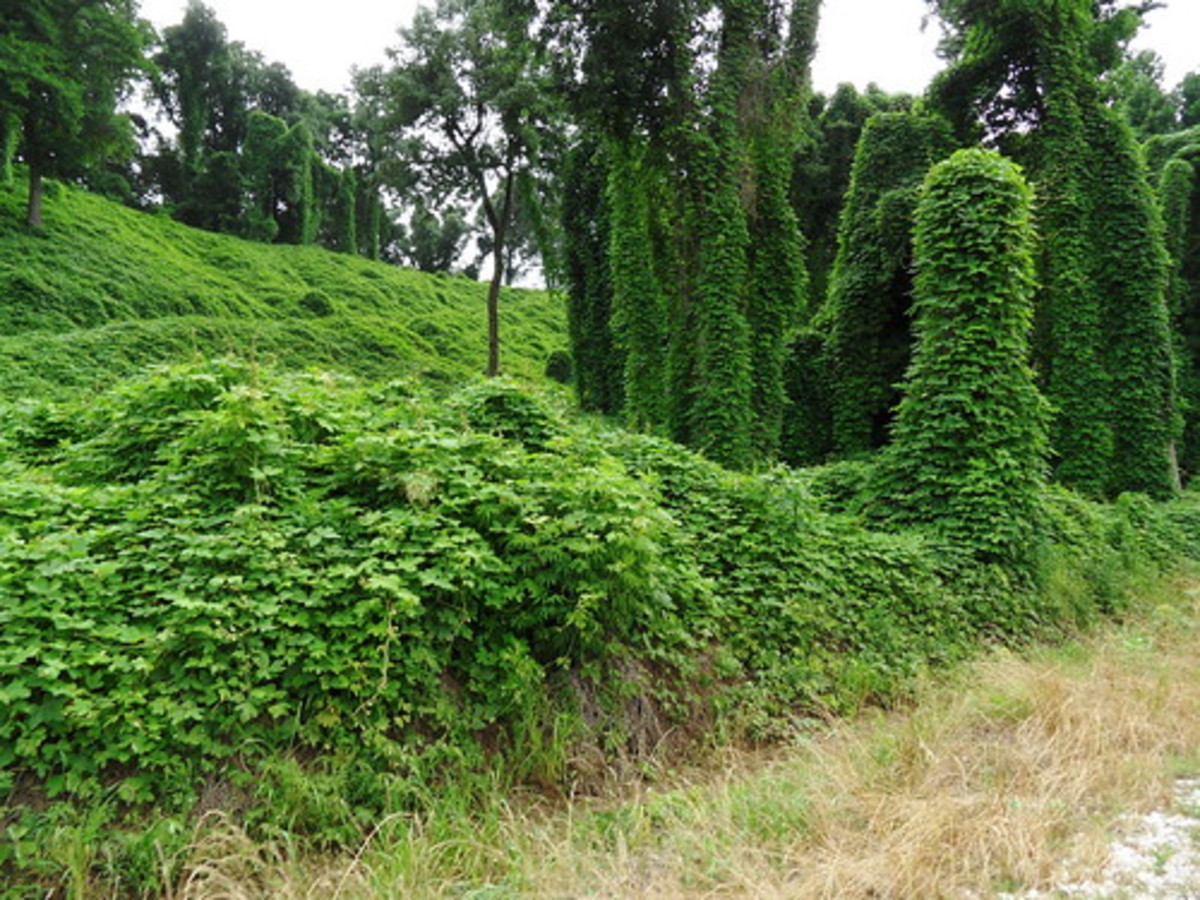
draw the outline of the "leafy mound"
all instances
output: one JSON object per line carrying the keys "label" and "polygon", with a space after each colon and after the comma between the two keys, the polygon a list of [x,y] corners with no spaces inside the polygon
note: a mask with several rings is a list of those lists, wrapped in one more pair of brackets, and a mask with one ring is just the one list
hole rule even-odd
{"label": "leafy mound", "polygon": [[[536,739],[546,709],[572,710],[578,733],[619,753],[634,739],[621,713],[621,697],[642,696],[667,716],[762,732],[795,715],[895,697],[925,665],[960,654],[981,634],[1020,634],[1040,612],[1032,599],[1012,600],[1003,581],[967,592],[946,580],[936,550],[917,537],[870,532],[848,516],[822,512],[818,486],[837,482],[808,475],[738,476],[664,441],[573,427],[543,401],[502,382],[473,385],[435,403],[406,382],[373,388],[340,376],[280,373],[241,362],[218,361],[158,370],[82,404],[20,403],[0,412],[0,579],[0,760],[8,785],[32,781],[50,793],[88,794],[112,782],[126,801],[189,795],[199,777],[284,752],[351,754],[382,778],[403,758],[441,748],[505,750]],[[1179,534],[1196,534],[1194,513],[1167,518],[1148,505],[1117,506],[1102,522],[1089,504],[1060,501],[1055,543],[1080,560],[1083,546],[1105,573],[1180,551]],[[1086,614],[1098,593],[1086,586],[1059,609],[1040,609],[1045,619]],[[585,711],[583,697],[608,696],[613,705]]]}
{"label": "leafy mound", "polygon": [[[414,272],[316,248],[259,244],[191,229],[162,217],[135,212],[88,193],[58,187],[47,200],[45,231],[34,233],[21,224],[22,190],[0,189],[0,389],[10,395],[66,395],[70,391],[105,386],[150,364],[236,353],[293,368],[326,367],[374,379],[418,375],[456,382],[482,371],[485,363],[485,287],[467,279]],[[524,379],[541,375],[550,354],[566,345],[564,315],[559,305],[544,292],[511,290],[502,299],[503,368]]]}

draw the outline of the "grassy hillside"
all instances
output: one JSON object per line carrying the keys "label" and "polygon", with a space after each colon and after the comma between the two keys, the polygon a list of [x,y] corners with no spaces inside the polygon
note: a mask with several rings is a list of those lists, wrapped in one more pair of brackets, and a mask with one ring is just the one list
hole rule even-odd
{"label": "grassy hillside", "polygon": [[[485,286],[465,279],[428,275],[310,247],[262,245],[187,228],[164,217],[138,213],[87,193],[59,187],[49,191],[45,231],[36,234],[23,225],[24,190],[0,188],[0,387],[8,397],[101,387],[148,364],[230,353],[257,359],[271,359],[286,367],[329,367],[373,379],[417,374],[451,382],[482,372],[485,364]],[[542,292],[512,290],[502,296],[502,363],[506,372],[523,378],[541,375],[547,354],[566,345],[562,306]]]}

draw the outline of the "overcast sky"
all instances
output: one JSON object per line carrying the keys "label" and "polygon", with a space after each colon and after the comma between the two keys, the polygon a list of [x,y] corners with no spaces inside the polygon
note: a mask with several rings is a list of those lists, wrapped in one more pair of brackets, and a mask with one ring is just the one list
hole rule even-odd
{"label": "overcast sky", "polygon": [[[365,67],[384,60],[384,48],[396,44],[396,29],[410,21],[418,0],[205,0],[228,29],[230,38],[262,53],[267,60],[288,65],[298,85],[308,90],[346,91],[352,66]],[[922,32],[922,21],[928,5],[922,0],[824,0],[813,75],[816,89],[828,92],[845,80],[862,87],[872,80],[887,91],[919,93],[940,66],[934,52],[939,27],[933,22]],[[1169,0],[1168,8],[1152,12],[1135,47],[1156,49],[1167,63],[1167,87],[1172,87],[1189,71],[1200,70],[1200,0]],[[187,0],[141,0],[141,13],[159,28],[181,22]]]}

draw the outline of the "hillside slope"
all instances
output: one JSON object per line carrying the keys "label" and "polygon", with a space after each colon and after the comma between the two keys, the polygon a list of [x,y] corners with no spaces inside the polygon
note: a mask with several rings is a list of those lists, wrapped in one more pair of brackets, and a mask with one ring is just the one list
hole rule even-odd
{"label": "hillside slope", "polygon": [[[166,218],[132,211],[88,193],[60,187],[48,192],[45,231],[36,234],[22,224],[24,190],[0,188],[0,388],[10,397],[101,387],[148,364],[230,353],[299,368],[320,366],[377,379],[416,375],[452,382],[482,372],[485,362],[485,286],[466,279],[420,273],[312,247],[264,245],[191,229]],[[524,378],[540,376],[548,353],[565,346],[565,319],[561,305],[543,292],[511,290],[502,295],[502,366],[507,373]]]}

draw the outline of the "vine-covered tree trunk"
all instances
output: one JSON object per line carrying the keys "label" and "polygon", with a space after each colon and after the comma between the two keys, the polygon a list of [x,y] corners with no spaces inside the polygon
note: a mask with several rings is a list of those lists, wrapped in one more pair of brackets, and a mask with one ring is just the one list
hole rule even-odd
{"label": "vine-covered tree trunk", "polygon": [[1113,111],[1097,104],[1091,112],[1086,142],[1092,160],[1087,170],[1095,288],[1106,333],[1104,355],[1111,395],[1107,412],[1114,439],[1108,496],[1138,490],[1158,498],[1167,498],[1177,490],[1179,478],[1174,446],[1177,438],[1176,373],[1166,296],[1168,265],[1160,215],[1129,126]]}
{"label": "vine-covered tree trunk", "polygon": [[750,428],[752,387],[749,323],[747,319],[749,230],[741,192],[750,174],[750,158],[739,128],[739,105],[754,56],[761,0],[726,0],[721,5],[724,16],[717,67],[710,85],[709,127],[693,134],[691,161],[695,166],[697,207],[692,211],[696,221],[697,250],[694,300],[695,384],[688,422],[692,445],[711,458],[733,468],[747,467],[752,459]]}
{"label": "vine-covered tree trunk", "polygon": [[568,153],[562,184],[564,192],[562,207],[564,243],[564,269],[568,301],[568,322],[574,366],[575,389],[581,407],[586,410],[607,413],[619,412],[623,404],[624,357],[615,344],[612,326],[612,285],[609,262],[611,239],[611,215],[607,199],[609,165],[598,140],[586,139]]}
{"label": "vine-covered tree trunk", "polygon": [[7,187],[12,185],[14,181],[14,162],[18,147],[20,135],[20,121],[15,115],[0,115],[0,185]]}
{"label": "vine-covered tree trunk", "polygon": [[336,195],[334,199],[331,228],[333,249],[348,254],[358,254],[358,234],[357,229],[358,211],[357,207],[358,187],[358,179],[354,170],[347,166],[338,175]]}
{"label": "vine-covered tree trunk", "polygon": [[26,222],[30,227],[37,228],[43,227],[43,190],[44,180],[41,170],[35,163],[30,163],[29,168],[27,210]]}
{"label": "vine-covered tree trunk", "polygon": [[624,358],[624,409],[632,427],[645,429],[661,427],[665,419],[666,386],[665,359],[667,320],[663,293],[657,277],[649,223],[648,174],[644,165],[644,150],[632,136],[626,142],[610,141],[608,156],[610,162],[607,202],[611,217],[609,228],[609,269],[612,288],[613,334]]}
{"label": "vine-covered tree trunk", "polygon": [[[748,80],[745,99],[740,103],[743,132],[747,135],[751,149],[753,190],[747,198],[750,237],[748,262],[750,287],[747,312],[751,344],[752,385],[751,406],[751,441],[757,459],[772,459],[779,453],[785,403],[784,372],[789,336],[801,319],[807,299],[808,280],[804,239],[790,195],[794,155],[805,122],[810,61],[815,45],[819,0],[798,0],[793,9],[787,52],[774,68],[766,51]],[[764,19],[761,24],[765,52],[777,37],[771,34]]]}
{"label": "vine-covered tree trunk", "polygon": [[956,547],[984,562],[1002,564],[1027,573],[1033,560],[1039,505],[1046,477],[1047,407],[1036,387],[1029,359],[1035,278],[1033,259],[1032,193],[1015,166],[995,152],[965,149],[931,170],[917,208],[914,247],[914,355],[896,420],[894,442],[885,451],[877,481],[877,513],[895,524],[926,526]]}
{"label": "vine-covered tree trunk", "polygon": [[951,152],[952,141],[947,125],[935,117],[900,112],[876,114],[865,125],[856,148],[849,189],[839,225],[838,246],[827,305],[833,410],[833,445],[843,457],[868,452],[885,445],[898,395],[897,386],[904,375],[910,358],[911,252],[911,225],[918,188],[931,165]]}
{"label": "vine-covered tree trunk", "polygon": [[1088,258],[1094,250],[1090,245],[1086,219],[1089,213],[1084,182],[1087,159],[1083,110],[1075,87],[1083,74],[1076,69],[1082,65],[1070,48],[1052,44],[1047,55],[1044,102],[1045,119],[1038,135],[1034,172],[1040,199],[1039,218],[1044,239],[1041,262],[1043,293],[1039,306],[1044,323],[1039,330],[1045,339],[1037,349],[1045,390],[1056,411],[1052,429],[1052,443],[1057,457],[1056,477],[1064,483],[1093,496],[1103,496],[1110,479],[1113,442],[1112,426],[1106,410],[1107,376],[1101,355],[1103,327],[1100,304],[1088,275]]}
{"label": "vine-covered tree trunk", "polygon": [[1195,171],[1192,163],[1185,159],[1173,158],[1163,166],[1159,181],[1159,197],[1164,225],[1164,238],[1170,260],[1169,279],[1167,294],[1168,308],[1172,319],[1182,423],[1182,446],[1178,456],[1182,479],[1200,471],[1200,361],[1197,357],[1198,347],[1194,316],[1190,301],[1191,288],[1187,275],[1190,233],[1194,225],[1192,212],[1195,188]]}

